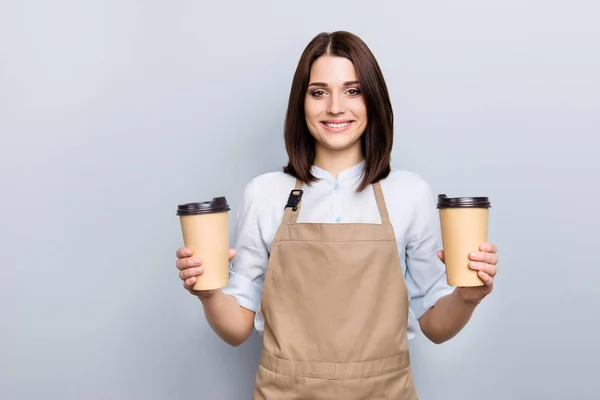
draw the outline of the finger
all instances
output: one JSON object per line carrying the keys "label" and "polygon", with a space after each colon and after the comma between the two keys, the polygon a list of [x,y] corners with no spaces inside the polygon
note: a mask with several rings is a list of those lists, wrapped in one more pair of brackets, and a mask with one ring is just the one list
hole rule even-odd
{"label": "finger", "polygon": [[196,281],[196,278],[194,277],[190,277],[192,278],[189,278],[184,281],[184,285],[185,289],[190,290],[192,290],[194,285]]}
{"label": "finger", "polygon": [[445,261],[445,255],[443,250],[439,250],[437,253],[438,258],[443,262]]}
{"label": "finger", "polygon": [[202,267],[199,267],[195,268],[191,268],[183,270],[179,273],[179,275],[180,279],[185,280],[189,279],[189,278],[198,276],[202,274],[203,273],[203,269]]}
{"label": "finger", "polygon": [[491,276],[486,273],[482,271],[480,271],[479,270],[478,275],[482,281],[486,286],[492,286],[494,281],[494,280]]}
{"label": "finger", "polygon": [[236,254],[236,250],[232,249],[229,249],[229,261],[230,261],[234,258]]}
{"label": "finger", "polygon": [[196,257],[192,258],[187,258],[179,259],[176,263],[177,268],[181,270],[187,269],[188,268],[197,267],[202,265],[202,260]]}
{"label": "finger", "polygon": [[469,266],[471,269],[483,272],[492,277],[493,277],[497,274],[497,269],[495,265],[479,262],[471,262],[470,261]]}
{"label": "finger", "polygon": [[181,248],[177,250],[176,254],[177,258],[181,258],[188,257],[192,255],[192,250],[188,248]]}
{"label": "finger", "polygon": [[493,253],[483,252],[474,252],[470,254],[469,258],[474,261],[477,261],[495,265],[498,261],[498,257],[497,255]]}
{"label": "finger", "polygon": [[483,252],[487,252],[495,254],[497,253],[497,247],[493,244],[488,242],[484,242],[480,247],[480,250]]}

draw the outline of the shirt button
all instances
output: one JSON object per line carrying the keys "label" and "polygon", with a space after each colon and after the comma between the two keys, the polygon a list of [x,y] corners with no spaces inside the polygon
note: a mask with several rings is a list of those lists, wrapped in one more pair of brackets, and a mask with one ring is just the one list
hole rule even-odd
{"label": "shirt button", "polygon": [[335,223],[340,223],[341,219],[338,217],[335,218]]}
{"label": "shirt button", "polygon": [[339,188],[339,184],[337,183],[335,183],[333,187],[333,188],[336,192]]}

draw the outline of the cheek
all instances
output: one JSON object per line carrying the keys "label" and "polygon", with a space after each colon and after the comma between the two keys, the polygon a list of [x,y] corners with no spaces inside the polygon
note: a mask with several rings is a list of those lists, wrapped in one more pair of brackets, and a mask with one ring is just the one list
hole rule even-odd
{"label": "cheek", "polygon": [[361,101],[356,103],[352,109],[352,112],[355,116],[361,123],[366,124],[367,120],[367,111],[366,106],[363,101]]}
{"label": "cheek", "polygon": [[315,125],[318,124],[319,117],[321,113],[320,109],[313,104],[312,102],[308,101],[306,102],[305,103],[305,118],[307,121],[307,123]]}
{"label": "cheek", "polygon": [[359,124],[363,126],[367,124],[367,115],[366,110],[362,110],[362,112],[359,112],[354,115],[356,115],[359,122]]}
{"label": "cheek", "polygon": [[308,129],[310,133],[314,138],[318,133],[318,113],[315,109],[314,104],[310,104],[313,102],[307,101],[305,102],[304,113],[305,121]]}
{"label": "cheek", "polygon": [[304,103],[305,111],[307,112],[314,113],[318,106],[318,103],[311,98],[307,98]]}
{"label": "cheek", "polygon": [[361,113],[359,113],[359,118],[364,122],[366,122],[367,118],[367,115],[366,110],[361,110]]}

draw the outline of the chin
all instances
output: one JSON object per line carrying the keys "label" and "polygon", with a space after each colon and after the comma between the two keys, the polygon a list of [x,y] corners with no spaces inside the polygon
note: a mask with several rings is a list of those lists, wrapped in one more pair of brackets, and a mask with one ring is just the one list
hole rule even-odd
{"label": "chin", "polygon": [[321,142],[328,147],[337,148],[343,149],[344,148],[350,147],[356,144],[356,142],[360,140],[360,136],[354,133],[335,134],[324,132],[320,135],[322,139]]}
{"label": "chin", "polygon": [[340,151],[348,149],[353,147],[358,144],[358,140],[326,140],[320,142],[322,146],[330,150],[336,151]]}

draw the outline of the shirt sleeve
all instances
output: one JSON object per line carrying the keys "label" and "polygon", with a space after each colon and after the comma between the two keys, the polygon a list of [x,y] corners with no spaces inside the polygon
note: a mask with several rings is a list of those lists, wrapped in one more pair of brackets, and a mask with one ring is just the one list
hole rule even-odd
{"label": "shirt sleeve", "polygon": [[441,249],[438,233],[438,226],[432,192],[429,185],[422,179],[417,187],[417,200],[414,206],[415,211],[407,239],[406,250],[406,281],[410,302],[410,308],[416,319],[420,319],[440,298],[451,293],[455,289],[447,284],[445,266],[437,256],[437,251]]}
{"label": "shirt sleeve", "polygon": [[232,261],[229,276],[229,285],[222,289],[223,293],[233,296],[240,306],[256,312],[260,302],[266,268],[268,260],[268,251],[262,239],[256,211],[255,200],[254,182],[252,180],[246,187],[236,217],[236,241],[235,245],[236,255]]}

